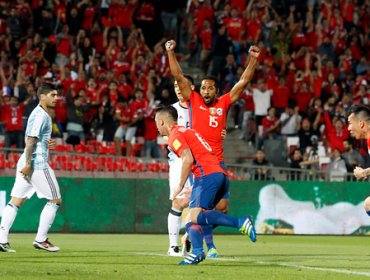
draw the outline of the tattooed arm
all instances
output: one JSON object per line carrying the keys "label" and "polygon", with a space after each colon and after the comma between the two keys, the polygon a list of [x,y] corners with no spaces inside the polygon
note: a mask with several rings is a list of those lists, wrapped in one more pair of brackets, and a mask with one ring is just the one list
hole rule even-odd
{"label": "tattooed arm", "polygon": [[20,172],[24,175],[22,176],[28,177],[31,175],[32,171],[32,154],[36,146],[37,140],[37,138],[35,137],[27,137],[25,152],[25,165],[21,170]]}

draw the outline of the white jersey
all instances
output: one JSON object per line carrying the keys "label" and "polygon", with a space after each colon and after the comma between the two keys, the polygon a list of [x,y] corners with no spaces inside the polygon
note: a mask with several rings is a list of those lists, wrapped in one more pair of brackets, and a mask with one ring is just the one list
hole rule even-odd
{"label": "white jersey", "polygon": [[[37,138],[36,147],[32,154],[31,164],[33,169],[36,170],[44,169],[48,168],[48,161],[49,151],[48,146],[51,135],[52,129],[52,121],[49,115],[41,106],[37,106],[32,112],[28,120],[25,134],[25,138],[27,141],[27,137],[33,137]],[[20,158],[18,162],[17,167],[22,168],[25,164],[25,151]]]}
{"label": "white jersey", "polygon": [[188,110],[188,108],[181,106],[180,102],[177,102],[171,105],[177,110],[178,115],[177,124],[181,126],[188,127],[190,126]]}
{"label": "white jersey", "polygon": [[[180,177],[182,166],[182,159],[176,156],[174,152],[169,148],[169,155],[168,153],[169,160],[169,174],[170,196],[171,200],[172,194],[179,185]],[[181,106],[179,102],[175,102],[172,106],[177,110],[178,116],[177,124],[181,126],[188,127],[190,123],[189,121],[188,108]],[[182,198],[187,197],[191,194],[189,190],[192,186],[192,173],[186,182],[183,191],[176,198]]]}

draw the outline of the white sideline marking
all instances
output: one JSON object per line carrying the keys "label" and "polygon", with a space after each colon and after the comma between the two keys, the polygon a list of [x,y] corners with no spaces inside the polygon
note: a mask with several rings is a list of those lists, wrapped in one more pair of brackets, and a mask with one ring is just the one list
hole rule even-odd
{"label": "white sideline marking", "polygon": [[285,263],[277,263],[277,265],[285,267],[290,267],[304,269],[310,270],[325,271],[333,272],[338,273],[353,275],[358,275],[370,277],[370,272],[366,272],[354,271],[343,269],[328,268],[316,267],[304,266],[300,265]]}
{"label": "white sideline marking", "polygon": [[[208,259],[206,260],[216,261],[220,261],[241,262],[255,263],[259,264],[274,265],[285,267],[297,268],[301,269],[312,270],[321,271],[332,272],[350,275],[356,275],[370,277],[370,272],[365,272],[348,270],[344,269],[327,268],[321,267],[315,267],[299,265],[288,263],[277,263],[271,262],[255,261],[257,262],[251,261],[246,261],[239,258],[225,258],[222,257],[213,259]],[[153,256],[170,257],[166,254],[152,253],[146,252],[148,253],[142,252],[137,252],[133,254],[140,255]]]}

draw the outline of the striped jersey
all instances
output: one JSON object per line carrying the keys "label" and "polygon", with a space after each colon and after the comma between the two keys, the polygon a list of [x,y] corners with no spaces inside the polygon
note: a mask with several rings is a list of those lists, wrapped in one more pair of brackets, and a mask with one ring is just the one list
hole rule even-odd
{"label": "striped jersey", "polygon": [[[48,162],[49,148],[48,150],[49,139],[51,138],[52,126],[52,122],[51,118],[47,112],[39,105],[32,112],[28,119],[25,135],[26,142],[28,137],[33,137],[37,138],[36,146],[32,154],[32,158],[31,162],[33,170],[48,168]],[[17,164],[18,167],[22,169],[25,164],[25,160],[26,156],[24,151]]]}

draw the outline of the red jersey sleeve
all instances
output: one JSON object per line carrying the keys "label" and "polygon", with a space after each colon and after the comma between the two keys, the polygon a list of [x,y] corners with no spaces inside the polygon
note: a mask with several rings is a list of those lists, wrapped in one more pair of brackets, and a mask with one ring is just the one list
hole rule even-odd
{"label": "red jersey sleeve", "polygon": [[174,153],[179,157],[181,157],[181,155],[182,151],[183,151],[189,147],[185,139],[184,135],[185,134],[181,132],[180,133],[178,129],[174,129],[171,133],[168,144]]}

